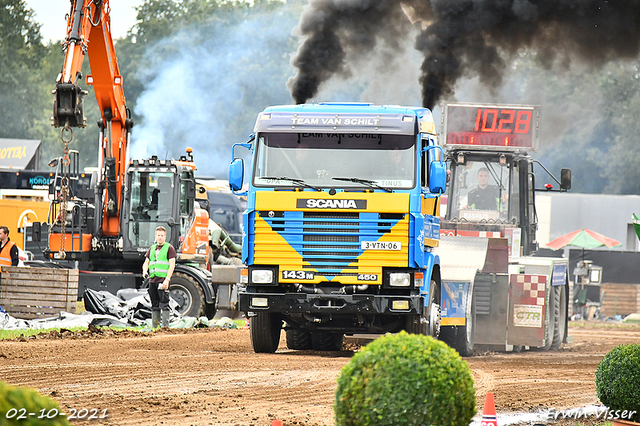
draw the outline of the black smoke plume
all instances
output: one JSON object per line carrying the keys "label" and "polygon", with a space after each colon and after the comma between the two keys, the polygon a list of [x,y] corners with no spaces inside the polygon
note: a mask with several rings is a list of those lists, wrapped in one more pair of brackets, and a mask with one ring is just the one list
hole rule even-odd
{"label": "black smoke plume", "polygon": [[532,50],[541,65],[549,69],[555,62],[567,66],[576,59],[592,65],[601,65],[611,60],[637,58],[640,48],[640,0],[355,0],[310,0],[299,21],[298,32],[304,40],[292,61],[298,72],[287,83],[295,103],[303,103],[315,96],[321,84],[334,76],[348,76],[350,72],[349,64],[352,57],[371,53],[380,43],[392,48],[384,52],[392,52],[394,45],[400,46],[406,43],[411,23],[422,26],[414,47],[425,55],[421,69],[422,103],[424,107],[432,108],[438,101],[452,95],[458,78],[478,76],[481,83],[496,88],[502,80],[502,74],[510,60],[522,49]]}

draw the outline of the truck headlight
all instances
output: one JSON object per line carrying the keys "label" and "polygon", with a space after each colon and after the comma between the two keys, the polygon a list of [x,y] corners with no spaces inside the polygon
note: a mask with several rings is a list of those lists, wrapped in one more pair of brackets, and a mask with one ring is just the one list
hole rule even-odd
{"label": "truck headlight", "polygon": [[393,300],[392,302],[391,309],[394,310],[401,310],[405,311],[409,310],[409,301],[405,300]]}
{"label": "truck headlight", "polygon": [[254,307],[267,307],[269,306],[268,299],[265,297],[255,297],[251,298],[251,306]]}
{"label": "truck headlight", "polygon": [[411,282],[411,273],[389,273],[389,285],[395,287],[406,287],[410,286]]}
{"label": "truck headlight", "polygon": [[273,270],[265,270],[255,269],[251,271],[251,282],[257,284],[271,284],[273,281]]}

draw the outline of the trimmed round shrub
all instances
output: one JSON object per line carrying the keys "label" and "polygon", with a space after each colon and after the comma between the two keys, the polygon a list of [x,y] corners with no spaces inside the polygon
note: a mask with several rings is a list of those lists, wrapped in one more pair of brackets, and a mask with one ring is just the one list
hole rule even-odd
{"label": "trimmed round shrub", "polygon": [[467,426],[476,412],[476,399],[473,379],[468,365],[455,350],[431,337],[403,332],[395,335],[387,334],[370,343],[343,368],[338,379],[334,408],[337,426],[363,426],[368,425],[425,426],[429,425],[446,426]]}
{"label": "trimmed round shrub", "polygon": [[41,395],[37,390],[31,388],[10,386],[6,382],[0,381],[0,425],[33,426],[71,426],[65,415],[60,415],[61,411],[59,405],[52,399],[46,396]]}
{"label": "trimmed round shrub", "polygon": [[622,414],[623,410],[635,411],[635,416],[628,420],[640,422],[640,344],[629,344],[617,346],[604,356],[596,370],[595,378],[597,395],[600,401],[612,411],[619,410]]}

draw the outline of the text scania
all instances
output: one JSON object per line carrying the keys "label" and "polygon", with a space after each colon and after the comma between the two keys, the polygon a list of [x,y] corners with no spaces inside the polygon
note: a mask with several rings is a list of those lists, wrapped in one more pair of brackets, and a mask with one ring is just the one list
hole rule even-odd
{"label": "text scania", "polygon": [[333,199],[298,199],[296,205],[297,208],[326,209],[366,209],[366,200]]}
{"label": "text scania", "polygon": [[380,120],[377,118],[330,118],[308,117],[293,117],[291,119],[293,125],[326,125],[337,126],[341,125],[350,126],[377,126]]}

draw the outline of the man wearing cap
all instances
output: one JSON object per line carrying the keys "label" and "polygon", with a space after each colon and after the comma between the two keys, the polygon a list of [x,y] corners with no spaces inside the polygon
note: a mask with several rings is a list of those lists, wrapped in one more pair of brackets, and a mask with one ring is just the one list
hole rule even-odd
{"label": "man wearing cap", "polygon": [[149,286],[148,290],[152,305],[152,327],[157,329],[162,319],[162,327],[168,327],[170,314],[169,305],[169,283],[174,270],[177,255],[175,249],[170,243],[166,242],[166,229],[161,226],[157,226],[155,233],[155,239],[156,243],[152,245],[145,255],[146,257],[143,267],[143,278],[149,278]]}

